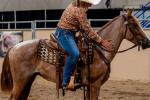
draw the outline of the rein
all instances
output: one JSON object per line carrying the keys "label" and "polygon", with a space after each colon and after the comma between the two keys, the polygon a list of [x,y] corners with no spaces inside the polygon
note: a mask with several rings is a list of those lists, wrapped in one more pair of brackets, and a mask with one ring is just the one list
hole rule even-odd
{"label": "rein", "polygon": [[[118,51],[114,49],[110,50],[104,47],[99,45],[98,43],[94,42],[93,41],[93,45],[92,43],[93,47],[95,47],[95,48],[99,53],[102,58],[103,58],[104,62],[108,65],[110,64],[110,62],[104,55],[101,51],[102,50],[107,51],[105,52],[116,53],[122,53],[132,49],[138,46],[138,50],[140,50],[140,45],[142,44],[140,40],[139,42],[135,37],[136,40],[137,42],[138,43],[124,50]],[[123,36],[123,38],[126,38],[127,33],[127,29],[129,28],[131,32],[133,35],[133,36],[137,36],[138,34],[137,35],[135,29],[134,31],[134,26],[131,24],[130,23],[126,17],[127,16],[123,15],[121,16],[124,18],[125,24],[124,22],[125,26],[125,30]],[[88,35],[85,33],[84,32],[83,36],[86,40],[86,44],[87,43],[89,42],[88,38],[89,39]],[[110,24],[109,22],[108,24],[103,27],[103,29]],[[110,22],[116,21],[115,20],[119,17],[116,17],[116,19]],[[131,40],[135,38],[133,37],[132,39],[131,37]]]}
{"label": "rein", "polygon": [[124,50],[119,51],[116,53],[122,53],[132,49],[138,46],[136,45],[134,45]]}

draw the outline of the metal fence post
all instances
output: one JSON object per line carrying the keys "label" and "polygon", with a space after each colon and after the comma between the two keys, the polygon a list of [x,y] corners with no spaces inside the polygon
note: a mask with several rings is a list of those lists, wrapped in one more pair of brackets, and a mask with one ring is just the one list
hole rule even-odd
{"label": "metal fence post", "polygon": [[10,29],[10,23],[8,21],[8,29]]}
{"label": "metal fence post", "polygon": [[36,37],[36,29],[35,31],[36,26],[36,22],[34,21],[32,21],[31,26],[32,35],[32,39],[35,39]]}

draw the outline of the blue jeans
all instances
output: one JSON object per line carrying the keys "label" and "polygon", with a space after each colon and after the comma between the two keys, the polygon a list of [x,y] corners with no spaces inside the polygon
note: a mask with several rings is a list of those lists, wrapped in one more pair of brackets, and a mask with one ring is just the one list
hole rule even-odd
{"label": "blue jeans", "polygon": [[57,29],[54,35],[55,35],[56,38],[60,46],[64,49],[67,54],[67,57],[66,62],[64,68],[63,78],[63,82],[62,85],[67,85],[69,83],[71,75],[75,68],[75,66],[77,62],[79,55],[79,51],[75,41],[75,38],[73,33],[69,31],[59,28],[57,28]]}

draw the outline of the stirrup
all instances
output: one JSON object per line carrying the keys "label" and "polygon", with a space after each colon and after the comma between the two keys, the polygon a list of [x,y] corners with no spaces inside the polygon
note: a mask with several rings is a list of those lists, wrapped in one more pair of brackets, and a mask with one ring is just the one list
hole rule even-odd
{"label": "stirrup", "polygon": [[69,90],[74,91],[75,90],[75,86],[74,81],[75,83],[75,77],[73,76],[72,75],[69,83],[67,86],[62,86],[62,95],[65,96],[65,90]]}
{"label": "stirrup", "polygon": [[69,83],[67,87],[67,91],[68,90],[74,91],[75,89],[75,76],[71,76],[70,82]]}
{"label": "stirrup", "polygon": [[75,76],[71,76],[70,82],[69,83],[67,87],[67,90],[75,91],[77,89],[81,88],[81,84],[82,83],[78,82],[79,83],[75,82]]}

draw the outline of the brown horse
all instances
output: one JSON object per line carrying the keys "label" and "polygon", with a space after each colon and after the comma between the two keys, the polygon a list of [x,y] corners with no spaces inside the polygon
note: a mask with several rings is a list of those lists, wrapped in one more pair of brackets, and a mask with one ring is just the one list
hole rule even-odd
{"label": "brown horse", "polygon": [[[11,91],[11,95],[9,99],[10,100],[27,100],[27,98],[29,94],[31,86],[36,76],[39,75],[46,79],[47,80],[52,82],[56,82],[56,67],[53,65],[46,63],[42,61],[37,58],[37,49],[39,42],[39,40],[31,40],[19,44],[10,49],[6,56],[4,60],[1,78],[1,84],[2,90],[6,90]],[[102,27],[102,29],[97,33],[105,39],[111,39],[114,45],[112,50],[106,50],[105,48],[101,48],[97,45],[94,46],[94,51],[93,64],[90,65],[90,78],[91,88],[89,92],[90,92],[90,98],[87,97],[88,100],[98,100],[99,92],[100,92],[100,88],[104,82],[108,79],[110,72],[110,66],[109,66],[111,62],[115,56],[121,43],[123,39],[126,39],[137,45],[141,40],[148,41],[148,39],[141,28],[139,23],[136,18],[132,15],[132,10],[128,9],[126,13],[115,18]],[[143,44],[143,48],[148,48],[149,46],[148,44],[147,46],[145,42],[145,47]]]}

